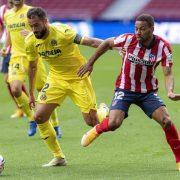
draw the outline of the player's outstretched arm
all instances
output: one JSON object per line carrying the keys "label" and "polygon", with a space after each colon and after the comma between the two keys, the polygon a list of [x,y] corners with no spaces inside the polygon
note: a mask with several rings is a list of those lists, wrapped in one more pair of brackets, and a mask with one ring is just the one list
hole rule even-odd
{"label": "player's outstretched arm", "polygon": [[7,32],[7,36],[5,44],[5,47],[2,48],[0,52],[0,55],[4,57],[6,57],[9,52],[10,54],[11,47],[11,43],[10,36],[9,32]]}
{"label": "player's outstretched arm", "polygon": [[77,34],[76,35],[74,39],[74,43],[86,46],[97,48],[103,41],[104,40],[96,38],[84,37],[86,36],[82,37],[81,35]]}
{"label": "player's outstretched arm", "polygon": [[82,42],[81,40],[81,45],[92,47],[96,48],[104,41],[102,39],[94,38],[87,37],[83,37]]}
{"label": "player's outstretched arm", "polygon": [[114,38],[110,38],[108,39],[107,39],[100,44],[97,49],[95,53],[92,55],[87,63],[88,64],[83,65],[79,70],[77,74],[78,74],[79,77],[83,77],[87,72],[90,75],[93,69],[93,66],[96,60],[108,50],[113,48],[112,47],[114,46]]}
{"label": "player's outstretched arm", "polygon": [[165,78],[165,85],[167,93],[168,98],[175,101],[178,100],[180,100],[180,94],[176,94],[172,91],[174,91],[174,79],[172,69],[172,67],[163,67],[163,71]]}
{"label": "player's outstretched arm", "polygon": [[35,84],[36,79],[37,65],[37,61],[30,61],[29,64],[28,74],[29,78],[29,93],[30,95],[29,100],[29,104],[31,108],[34,108],[35,106],[35,100],[34,96]]}

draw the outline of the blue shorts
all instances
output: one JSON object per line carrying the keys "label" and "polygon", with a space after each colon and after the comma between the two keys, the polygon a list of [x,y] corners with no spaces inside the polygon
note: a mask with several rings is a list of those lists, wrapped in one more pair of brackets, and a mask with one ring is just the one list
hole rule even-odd
{"label": "blue shorts", "polygon": [[10,58],[11,54],[10,53],[5,57],[4,56],[3,60],[1,72],[4,73],[8,73],[8,70]]}
{"label": "blue shorts", "polygon": [[146,93],[140,93],[124,90],[117,88],[115,91],[113,99],[111,105],[110,110],[114,110],[117,109],[121,110],[125,112],[125,119],[128,115],[128,111],[131,104],[135,104],[139,106],[144,112],[148,117],[152,118],[151,116],[154,111],[158,108],[165,105],[161,99],[157,96],[156,91],[154,91]]}

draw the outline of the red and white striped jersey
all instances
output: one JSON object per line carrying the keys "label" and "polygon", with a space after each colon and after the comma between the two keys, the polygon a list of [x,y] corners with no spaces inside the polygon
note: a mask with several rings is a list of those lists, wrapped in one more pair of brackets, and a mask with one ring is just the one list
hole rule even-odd
{"label": "red and white striped jersey", "polygon": [[121,53],[121,49],[125,49],[126,52],[123,56],[121,71],[116,81],[116,87],[127,90],[135,92],[145,93],[153,90],[157,90],[158,88],[158,81],[156,77],[155,76],[155,72],[156,68],[159,64],[161,61],[161,65],[167,67],[172,66],[172,54],[171,49],[169,43],[160,37],[156,35],[154,35],[154,37],[153,41],[150,46],[151,47],[146,48],[141,46],[137,40],[135,34],[122,34],[114,39],[114,41],[115,47],[119,48],[120,55]]}

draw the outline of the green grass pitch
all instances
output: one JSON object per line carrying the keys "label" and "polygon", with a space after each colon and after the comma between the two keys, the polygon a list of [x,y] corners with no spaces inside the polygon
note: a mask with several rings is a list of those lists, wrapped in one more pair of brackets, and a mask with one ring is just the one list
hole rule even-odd
{"label": "green grass pitch", "polygon": [[[61,120],[61,125],[64,136],[60,140],[61,146],[65,154],[68,161],[68,166],[64,167],[48,168],[42,168],[41,165],[51,160],[52,156],[41,139],[38,134],[30,138],[27,135],[28,122],[26,118],[10,120],[10,114],[14,112],[15,107],[7,93],[1,73],[0,78],[1,89],[0,90],[0,152],[4,157],[6,161],[4,172],[0,175],[0,179],[15,179],[19,180],[38,179],[47,179],[92,180],[109,180],[113,179],[116,180],[120,179],[125,180],[133,179],[140,180],[171,180],[180,179],[180,174],[175,169],[175,161],[170,149],[166,142],[163,132],[160,126],[152,120],[146,117],[142,111],[137,107],[133,105],[130,109],[129,116],[120,128],[114,132],[104,134],[96,140],[93,144],[86,148],[81,147],[80,142],[82,135],[90,128],[84,123],[79,109],[67,98],[63,104],[59,109],[58,114]],[[103,102],[110,105],[114,87],[114,83],[116,76],[120,70],[121,60],[117,52],[111,51],[100,58],[95,65],[92,75],[92,80],[96,94],[98,103]],[[161,68],[158,68],[157,76],[159,77],[159,94],[165,102],[173,120],[177,127],[180,128],[180,102],[174,102],[169,100],[166,96],[163,77]],[[175,91],[180,93],[180,46],[173,46],[174,56]],[[88,58],[94,51],[93,49],[81,47],[81,52]]]}

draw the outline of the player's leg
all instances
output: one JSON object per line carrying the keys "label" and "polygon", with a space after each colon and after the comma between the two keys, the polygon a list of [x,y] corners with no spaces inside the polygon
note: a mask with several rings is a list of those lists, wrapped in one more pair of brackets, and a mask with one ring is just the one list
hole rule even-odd
{"label": "player's leg", "polygon": [[122,92],[120,90],[115,94],[114,101],[117,101],[117,104],[112,105],[111,108],[110,112],[109,117],[105,117],[103,121],[99,124],[97,117],[96,106],[96,101],[94,100],[93,99],[91,95],[91,91],[89,91],[89,87],[87,84],[86,78],[80,82],[75,82],[71,83],[72,88],[72,92],[71,97],[76,104],[78,106],[79,106],[82,112],[84,118],[87,124],[95,127],[92,129],[84,135],[81,142],[83,146],[87,146],[97,137],[104,132],[111,131],[113,131],[118,128],[121,124],[126,115],[129,107],[128,102],[125,108],[124,105],[121,99],[117,99],[117,93],[118,93]]}
{"label": "player's leg", "polygon": [[113,131],[120,127],[125,117],[125,112],[121,110],[110,110],[109,116],[105,118],[102,122],[96,125],[83,136],[81,141],[81,145],[85,147],[92,143],[99,135],[105,132],[112,131]]}
{"label": "player's leg", "polygon": [[22,82],[18,80],[13,80],[15,81],[10,82],[10,86],[14,97],[15,97],[16,102],[17,102],[19,107],[21,107],[21,108],[26,115],[29,121],[29,125],[28,134],[29,136],[33,136],[36,132],[36,128],[37,126],[35,121],[34,120],[34,114],[32,110],[30,108],[29,103],[29,99],[27,95],[22,91],[22,87],[23,83]]}
{"label": "player's leg", "polygon": [[13,80],[15,81],[11,81],[10,84],[11,89],[12,93],[15,98],[15,99],[18,104],[18,106],[22,108],[24,113],[25,113],[29,120],[32,121],[33,121],[33,111],[30,109],[29,104],[28,96],[23,92],[22,91],[22,86],[23,82],[18,80]]}
{"label": "player's leg", "polygon": [[69,86],[71,89],[71,93],[69,93],[69,95],[75,104],[80,108],[84,119],[87,125],[94,127],[92,126],[94,126],[104,119],[109,113],[109,108],[103,103],[101,103],[97,111],[96,97],[92,86],[90,78],[89,77],[81,80],[74,80],[70,82],[69,81]]}
{"label": "player's leg", "polygon": [[66,162],[65,157],[62,151],[59,143],[57,140],[55,131],[52,125],[49,121],[49,118],[52,113],[57,106],[59,104],[55,104],[52,103],[48,104],[38,104],[37,107],[35,114],[35,120],[38,126],[40,133],[41,138],[42,138],[52,153],[54,157],[52,161],[51,161],[47,164],[43,165],[44,167],[57,166],[62,166],[66,165]]}
{"label": "player's leg", "polygon": [[[46,83],[45,85],[47,77],[46,69],[41,59],[39,59],[38,62],[38,66],[36,79],[36,83],[35,85],[38,92],[40,92],[44,87],[46,90]],[[52,115],[50,117],[50,121],[52,124],[56,132],[57,137],[60,138],[61,138],[62,134],[61,129],[59,125],[59,121],[57,113],[57,112],[56,108],[52,113]]]}
{"label": "player's leg", "polygon": [[55,79],[57,78],[52,77],[48,77],[43,89],[41,91],[38,96],[38,102],[39,104],[37,108],[38,108],[36,112],[35,119],[37,122],[40,132],[42,138],[43,138],[53,154],[54,154],[54,159],[44,166],[46,167],[60,165],[66,165],[66,161],[59,145],[58,140],[57,142],[55,131],[52,125],[48,120],[49,120],[50,116],[56,107],[61,104],[66,96],[66,91],[67,85],[63,80],[61,81]]}
{"label": "player's leg", "polygon": [[27,74],[28,64],[29,64],[27,59],[24,57],[19,57],[15,58],[11,58],[9,66],[8,78],[8,82],[9,81],[13,96],[14,96],[17,103],[22,109],[23,111],[26,115],[29,120],[29,127],[28,134],[29,136],[33,136],[36,132],[36,124],[34,120],[34,114],[29,105],[29,98],[27,95],[22,89],[24,81],[25,78]]}
{"label": "player's leg", "polygon": [[10,85],[8,81],[8,70],[10,58],[10,54],[7,55],[7,56],[3,58],[3,62],[1,71],[4,75],[4,82],[6,83],[8,92],[9,92],[9,94],[14,102],[17,108],[16,109],[15,113],[11,115],[11,118],[16,118],[21,117],[23,116],[23,112],[21,108],[19,107],[18,106],[17,102],[16,102],[14,97],[11,91]]}
{"label": "player's leg", "polygon": [[[100,122],[109,115],[109,109],[105,103],[100,103],[98,108],[95,106],[97,106],[96,99],[95,91],[94,90],[90,77],[88,77],[83,80],[84,86],[85,89],[86,87],[86,96],[88,97],[84,98],[82,97],[81,99],[86,101],[87,98],[89,102],[90,103],[92,104],[88,106],[91,107],[88,109],[89,113],[83,113],[83,116],[86,123],[88,124],[88,122],[92,122],[92,125],[90,126],[93,126],[99,123]],[[83,104],[82,106],[86,107],[85,110],[86,112],[87,107],[88,107],[86,103],[84,102],[81,103]],[[81,109],[83,109],[82,107]]]}
{"label": "player's leg", "polygon": [[57,137],[60,138],[62,137],[62,133],[61,128],[59,124],[59,121],[57,113],[57,109],[55,109],[52,113],[50,117],[50,121],[53,126],[55,130],[56,134]]}
{"label": "player's leg", "polygon": [[165,106],[161,106],[153,112],[152,117],[155,120],[160,124],[163,129],[165,133],[166,139],[168,143],[172,150],[173,154],[174,154],[177,165],[177,168],[180,172],[180,137],[177,130],[170,117]]}
{"label": "player's leg", "polygon": [[[53,126],[55,130],[56,134],[57,137],[60,138],[62,137],[62,133],[61,129],[59,125],[59,121],[57,113],[57,112],[56,108],[52,113],[49,120],[50,120],[50,122]],[[47,83],[45,83],[43,88],[40,90],[38,87],[37,91],[42,93],[42,92],[46,90],[47,86],[48,86]]]}
{"label": "player's leg", "polygon": [[9,94],[11,97],[16,106],[16,108],[15,112],[9,117],[14,118],[18,118],[23,117],[24,114],[23,111],[18,105],[15,99],[15,98],[12,93],[10,85],[6,80],[8,79],[8,74],[5,74],[5,80]]}
{"label": "player's leg", "polygon": [[[87,107],[89,108],[85,108],[85,102],[84,104],[83,102],[84,105],[80,107],[82,112],[83,117],[87,125],[91,126],[93,127],[101,122],[107,117],[109,116],[109,109],[105,103],[100,103],[99,108],[98,106],[98,110],[96,107],[92,106],[86,106]],[[90,97],[89,102],[93,101],[92,100]],[[97,104],[92,102],[91,104]]]}
{"label": "player's leg", "polygon": [[143,100],[140,106],[145,113],[151,118],[152,118],[161,125],[165,133],[167,141],[171,148],[174,154],[176,160],[177,166],[178,164],[178,169],[180,169],[180,138],[175,126],[172,122],[168,112],[163,102],[157,95],[155,92],[150,92],[152,93],[149,93],[143,97]]}

